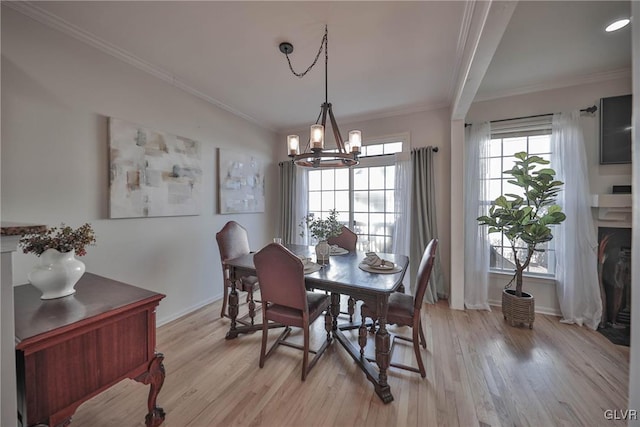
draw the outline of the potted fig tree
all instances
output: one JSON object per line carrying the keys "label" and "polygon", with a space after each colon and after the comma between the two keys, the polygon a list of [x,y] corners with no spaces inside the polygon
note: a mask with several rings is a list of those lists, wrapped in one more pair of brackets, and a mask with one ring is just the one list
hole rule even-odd
{"label": "potted fig tree", "polygon": [[[538,246],[553,239],[551,225],[559,224],[566,219],[561,207],[555,202],[564,183],[555,179],[556,171],[544,166],[550,163],[541,157],[523,152],[515,153],[516,162],[512,169],[502,172],[511,177],[509,183],[521,188],[521,194],[504,194],[492,202],[488,215],[477,217],[480,226],[489,226],[488,233],[502,233],[508,239],[513,255],[515,266],[514,276],[502,292],[502,309],[504,317],[511,325],[524,323],[533,328],[535,303],[533,296],[523,291],[523,273],[529,266],[534,253],[545,251]],[[509,289],[515,280],[515,290]]]}

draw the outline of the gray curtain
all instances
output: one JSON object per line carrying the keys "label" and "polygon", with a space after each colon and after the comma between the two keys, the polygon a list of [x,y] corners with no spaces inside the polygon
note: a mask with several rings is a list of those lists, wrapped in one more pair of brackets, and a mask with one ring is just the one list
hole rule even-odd
{"label": "gray curtain", "polygon": [[[427,245],[431,239],[438,238],[436,215],[435,190],[435,185],[433,162],[434,153],[433,147],[429,146],[412,150],[411,159],[413,173],[412,194],[413,204],[411,220],[412,225],[411,258],[411,268],[412,282],[411,286],[412,294],[415,294],[415,278],[418,266]],[[440,298],[448,299],[449,291],[448,286],[444,283],[440,261],[439,250],[437,250],[436,256],[428,288],[425,294],[425,302],[434,303]]]}
{"label": "gray curtain", "polygon": [[295,237],[292,232],[298,224],[295,224],[296,202],[296,183],[297,179],[296,167],[292,162],[288,161],[279,163],[280,189],[280,201],[279,205],[281,210],[279,220],[277,234],[283,239],[283,243],[295,243]]}

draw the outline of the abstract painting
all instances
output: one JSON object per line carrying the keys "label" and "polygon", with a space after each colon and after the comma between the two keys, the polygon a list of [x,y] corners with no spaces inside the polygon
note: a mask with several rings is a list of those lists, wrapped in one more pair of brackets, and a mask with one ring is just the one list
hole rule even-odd
{"label": "abstract painting", "polygon": [[201,159],[201,147],[199,142],[186,138],[148,129],[119,119],[109,118],[110,160],[110,218],[154,217],[165,216],[199,215],[201,211],[202,178]]}
{"label": "abstract painting", "polygon": [[264,162],[256,156],[251,154],[219,149],[218,157],[219,163],[219,209],[221,214],[265,212],[264,182]]}

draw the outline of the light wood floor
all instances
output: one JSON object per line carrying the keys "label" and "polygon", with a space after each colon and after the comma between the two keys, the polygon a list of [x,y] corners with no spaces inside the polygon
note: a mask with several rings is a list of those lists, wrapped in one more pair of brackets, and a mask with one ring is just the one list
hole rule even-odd
{"label": "light wood floor", "polygon": [[[371,384],[342,347],[335,340],[304,382],[300,382],[301,352],[282,346],[266,362],[265,369],[258,369],[261,332],[228,341],[224,339],[230,321],[218,318],[220,307],[219,301],[158,329],[158,350],[165,354],[166,381],[157,401],[167,413],[165,427],[248,426],[556,426],[605,426],[625,425],[620,421],[605,421],[605,409],[627,408],[629,351],[627,347],[615,346],[600,334],[584,328],[560,324],[557,317],[537,315],[533,330],[507,326],[498,308],[492,312],[450,310],[445,302],[424,306],[423,318],[428,348],[423,354],[427,369],[427,379],[416,374],[391,368],[388,378],[396,401],[385,406],[374,392]],[[73,418],[72,426],[143,426],[148,387],[126,379],[80,407]],[[414,363],[411,348],[400,342],[393,359]],[[324,337],[323,321],[319,320],[314,326],[315,345]],[[391,328],[397,332],[411,333],[409,328]],[[371,335],[367,351],[373,353],[373,340]],[[269,334],[274,339],[279,332],[277,328]]]}

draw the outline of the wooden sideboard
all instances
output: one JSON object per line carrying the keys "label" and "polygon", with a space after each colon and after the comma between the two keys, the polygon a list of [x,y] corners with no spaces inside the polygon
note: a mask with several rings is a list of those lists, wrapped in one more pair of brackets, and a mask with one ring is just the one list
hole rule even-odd
{"label": "wooden sideboard", "polygon": [[14,287],[15,307],[16,354],[19,423],[23,426],[46,425],[53,427],[67,426],[79,405],[125,378],[129,378],[150,385],[146,423],[148,427],[159,426],[166,417],[162,408],[156,406],[156,399],[164,381],[163,355],[155,352],[155,309],[164,295],[86,272],[76,286],[76,294],[53,300],[41,300],[39,291],[30,285]]}

